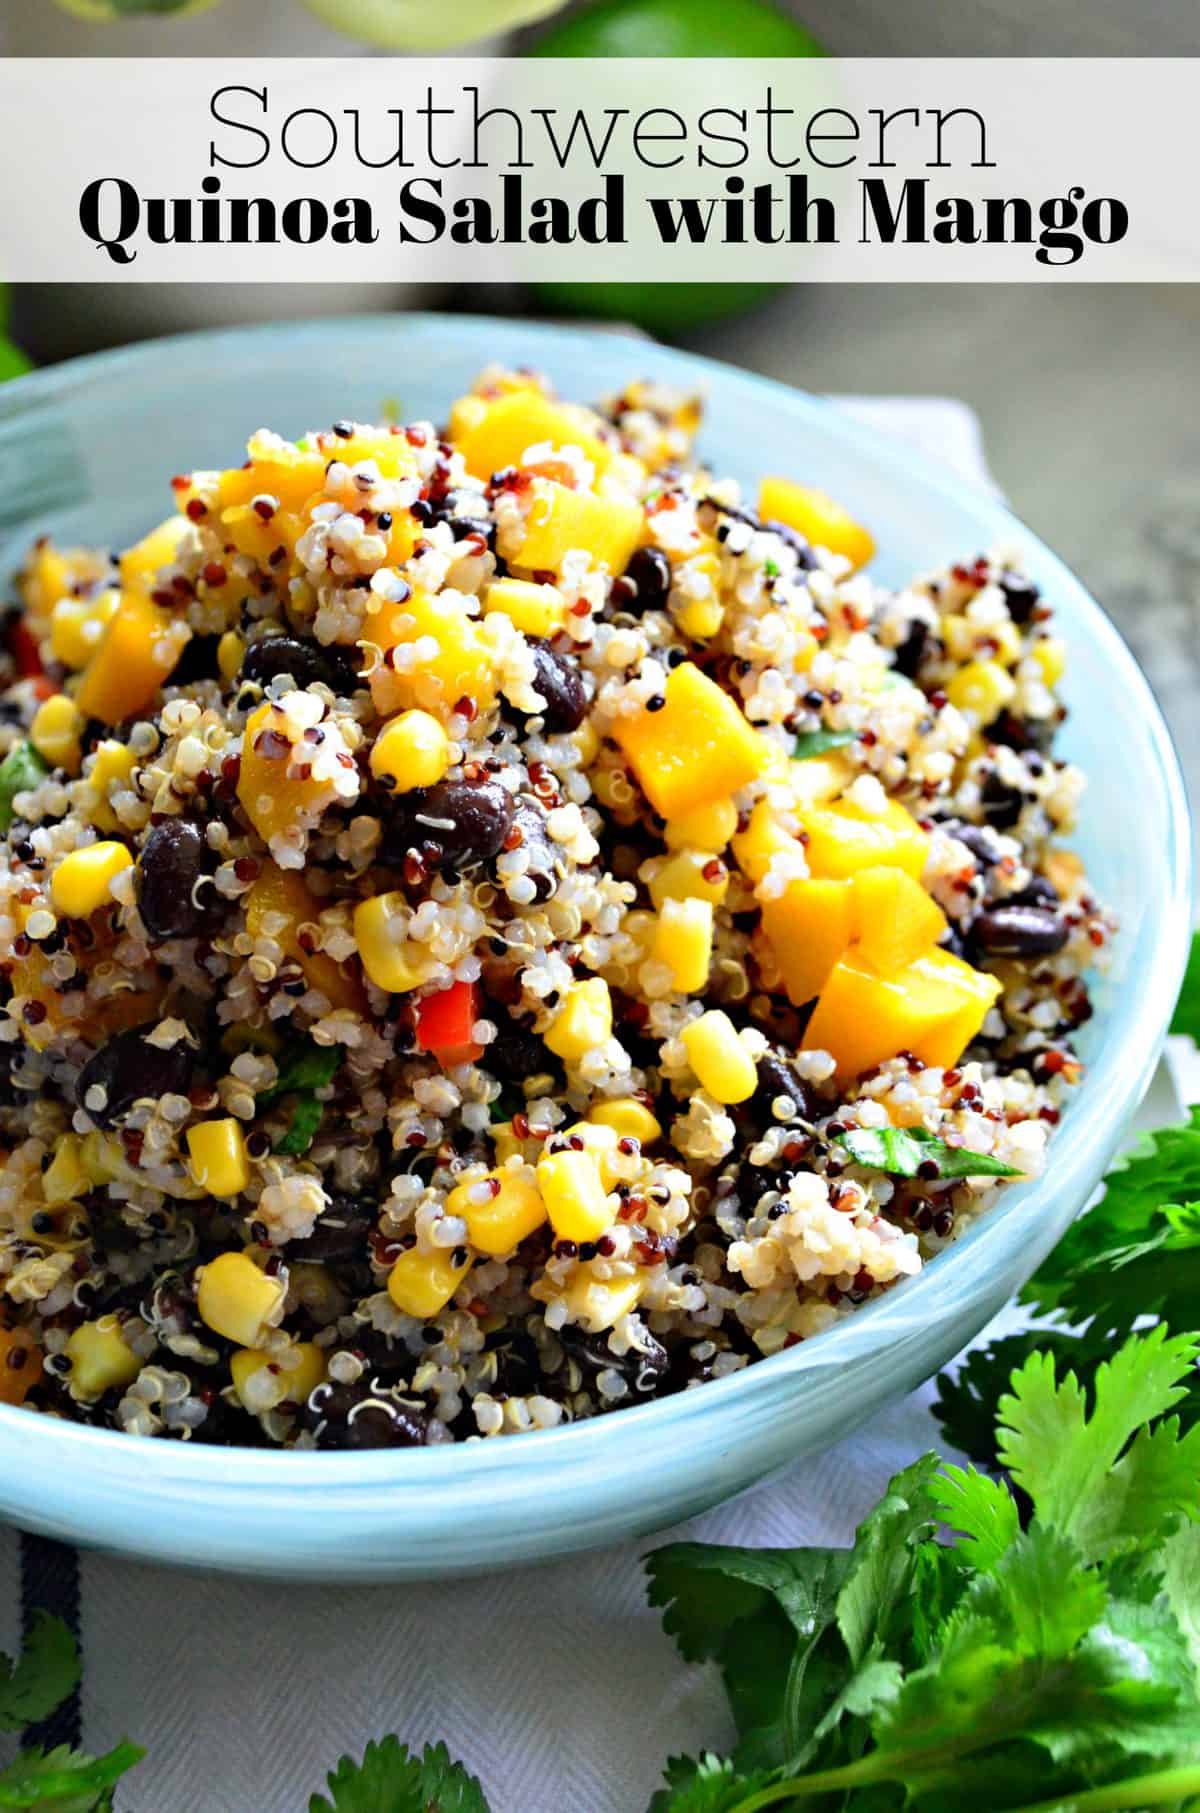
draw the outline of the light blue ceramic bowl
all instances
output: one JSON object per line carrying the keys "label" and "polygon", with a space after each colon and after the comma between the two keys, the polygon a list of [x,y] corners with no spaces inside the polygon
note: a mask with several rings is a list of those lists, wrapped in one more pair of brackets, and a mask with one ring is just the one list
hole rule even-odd
{"label": "light blue ceramic bowl", "polygon": [[703,445],[715,466],[753,484],[765,469],[816,479],[874,529],[885,581],[998,545],[1021,545],[1071,644],[1065,748],[1091,778],[1078,844],[1123,927],[1115,968],[1100,988],[1084,1044],[1091,1072],[1056,1141],[1046,1176],[1021,1189],[922,1274],[826,1336],[687,1394],[537,1437],[400,1453],[290,1454],[140,1441],[0,1408],[0,1515],[50,1535],[164,1562],[313,1580],[405,1579],[533,1561],[646,1533],[709,1507],[846,1433],[923,1381],[968,1341],[1030,1274],[1093,1190],[1151,1076],[1181,976],[1190,926],[1190,831],[1179,766],[1152,693],[1111,623],[1065,567],[998,504],[805,395],[716,364],[607,333],[490,320],[413,315],[228,332],[162,341],[52,369],[0,389],[0,569],[7,577],[33,534],[48,530],[67,540],[121,546],[165,513],[174,471],[235,463],[248,432],[264,424],[293,435],[343,416],[374,420],[391,397],[408,417],[443,418],[448,403],[489,360],[545,368],[571,396],[601,396],[641,373],[701,388],[709,399]]}

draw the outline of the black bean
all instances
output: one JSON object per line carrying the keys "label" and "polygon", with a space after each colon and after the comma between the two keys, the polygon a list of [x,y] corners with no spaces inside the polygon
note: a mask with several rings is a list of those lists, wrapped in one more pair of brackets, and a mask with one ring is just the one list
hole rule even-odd
{"label": "black bean", "polygon": [[1022,576],[1010,573],[1001,574],[999,583],[1007,604],[1010,616],[1015,623],[1023,626],[1029,622],[1040,600],[1040,593],[1036,585]]}
{"label": "black bean", "polygon": [[809,542],[795,529],[774,519],[768,519],[762,525],[790,547],[796,555],[798,569],[804,571],[814,570],[816,564],[816,556]]}
{"label": "black bean", "polygon": [[981,809],[986,822],[995,829],[1007,830],[1017,823],[1026,800],[1024,793],[1003,781],[996,772],[988,775],[981,790]]}
{"label": "black bean", "polygon": [[651,1397],[660,1389],[667,1372],[669,1363],[666,1349],[652,1336],[645,1336],[646,1350],[631,1348],[623,1354],[616,1354],[610,1347],[607,1334],[588,1334],[569,1324],[559,1331],[559,1339],[565,1351],[593,1376],[610,1369],[616,1371],[628,1384],[634,1396]]}
{"label": "black bean", "polygon": [[307,1261],[325,1264],[342,1264],[366,1257],[368,1236],[378,1217],[378,1205],[335,1195],[317,1221],[312,1233],[305,1238],[288,1242],[286,1255],[288,1262]]}
{"label": "black bean", "polygon": [[636,609],[640,611],[662,608],[669,592],[671,583],[671,567],[666,555],[657,548],[644,547],[635,552],[626,569],[624,577],[637,586]]}
{"label": "black bean", "polygon": [[249,646],[242,661],[240,676],[241,682],[252,682],[264,688],[276,677],[287,673],[301,689],[320,682],[336,691],[339,663],[330,657],[332,652],[315,643],[302,641],[290,634],[261,639]]}
{"label": "black bean", "polygon": [[428,1415],[419,1401],[400,1400],[390,1394],[376,1393],[366,1376],[353,1385],[327,1384],[316,1387],[303,1411],[304,1422],[315,1435],[317,1448],[335,1450],[414,1447],[426,1444],[428,1437]]}
{"label": "black bean", "polygon": [[764,1130],[770,1126],[780,1124],[772,1112],[772,1104],[778,1097],[784,1097],[794,1105],[797,1120],[811,1122],[819,1112],[819,1101],[814,1090],[782,1055],[774,1052],[767,1052],[759,1059],[756,1067],[758,1081],[755,1093],[746,1105],[747,1112],[754,1124]]}
{"label": "black bean", "polygon": [[1060,906],[1060,895],[1052,882],[1046,876],[1034,875],[1026,886],[1020,890],[1006,896],[1004,904],[1008,906],[1020,905],[1041,907],[1053,910]]}
{"label": "black bean", "polygon": [[1062,948],[1068,938],[1068,926],[1059,915],[1043,907],[1019,905],[997,905],[977,915],[970,928],[971,942],[984,955],[1000,957],[1033,957],[1051,954]]}
{"label": "black bean", "polygon": [[939,828],[964,844],[982,868],[989,869],[998,861],[998,854],[986,830],[962,821],[950,819],[943,822]]}
{"label": "black bean", "polygon": [[218,679],[219,665],[217,651],[220,637],[216,635],[193,635],[186,644],[179,660],[170,675],[168,683],[172,686],[185,686],[201,681]]}
{"label": "black bean", "polygon": [[895,649],[894,670],[910,679],[915,678],[925,652],[930,633],[929,625],[921,618],[915,618],[910,621],[904,640]]}
{"label": "black bean", "polygon": [[575,731],[583,721],[587,710],[587,693],[577,664],[567,656],[556,653],[542,640],[533,641],[534,657],[534,687],[547,704],[541,714],[545,729],[551,733]]}
{"label": "black bean", "polygon": [[1009,747],[1021,753],[1032,751],[1047,753],[1053,742],[1056,726],[1055,718],[1030,720],[1020,718],[1006,710],[987,727],[987,738],[989,742]]}
{"label": "black bean", "polygon": [[503,847],[514,823],[515,803],[512,793],[493,779],[477,783],[449,779],[427,788],[391,796],[381,847],[384,863],[399,864],[409,850],[427,853],[438,866],[450,870],[465,870],[495,857]]}
{"label": "black bean", "polygon": [[210,881],[212,866],[206,839],[196,823],[175,818],[151,829],[138,859],[136,881],[139,910],[152,940],[197,936],[219,916],[220,899]]}
{"label": "black bean", "polygon": [[499,1398],[530,1396],[542,1390],[545,1383],[538,1349],[532,1337],[520,1329],[510,1333],[506,1331],[493,1343],[489,1341],[489,1349],[496,1355],[497,1375],[490,1394]]}
{"label": "black bean", "polygon": [[[144,1035],[153,1028],[146,1026],[118,1034],[91,1057],[80,1072],[75,1085],[75,1100],[99,1125],[107,1127],[122,1119],[139,1100],[156,1099],[167,1093],[186,1095],[191,1085],[195,1057],[191,1046],[183,1039],[167,1050],[147,1043]],[[104,1090],[105,1103],[100,1109],[87,1106],[87,1095],[96,1086]]]}
{"label": "black bean", "polygon": [[510,1018],[504,1009],[489,1001],[485,1003],[484,1015],[497,1025],[497,1038],[487,1046],[485,1062],[488,1069],[496,1076],[507,1082],[522,1082],[532,1076],[553,1071],[559,1063],[546,1048],[541,1038],[528,1027]]}

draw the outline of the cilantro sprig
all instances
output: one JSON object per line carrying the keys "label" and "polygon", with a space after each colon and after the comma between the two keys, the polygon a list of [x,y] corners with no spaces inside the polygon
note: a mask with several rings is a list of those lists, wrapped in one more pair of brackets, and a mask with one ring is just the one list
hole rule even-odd
{"label": "cilantro sprig", "polygon": [[796,735],[793,746],[793,758],[798,759],[809,759],[858,742],[858,732],[821,729]]}
{"label": "cilantro sprig", "polygon": [[342,1050],[339,1046],[324,1047],[307,1038],[296,1040],[285,1049],[278,1067],[276,1082],[256,1097],[259,1109],[272,1107],[286,1098],[292,1098],[290,1125],[273,1148],[278,1154],[302,1155],[312,1143],[320,1127],[324,1108],[318,1092],[330,1086],[342,1060]]}
{"label": "cilantro sprig", "polygon": [[1021,1175],[1016,1169],[988,1154],[975,1152],[964,1146],[953,1146],[922,1128],[848,1128],[833,1137],[855,1163],[896,1176],[914,1178],[926,1164],[936,1167],[936,1177],[956,1179],[978,1176],[1015,1177]]}
{"label": "cilantro sprig", "polygon": [[[48,1752],[36,1747],[23,1750],[0,1773],[0,1809],[44,1809],[44,1813],[103,1813],[110,1807],[112,1786],[142,1759],[144,1751],[126,1741],[99,1759],[62,1745]],[[62,1620],[35,1612],[21,1656],[15,1662],[0,1654],[0,1731],[16,1731],[48,1717],[74,1690],[80,1679],[79,1649]]]}

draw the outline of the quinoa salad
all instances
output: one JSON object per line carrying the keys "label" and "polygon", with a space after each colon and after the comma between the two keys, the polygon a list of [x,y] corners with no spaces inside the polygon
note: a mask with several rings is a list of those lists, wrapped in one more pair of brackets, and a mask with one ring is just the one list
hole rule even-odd
{"label": "quinoa salad", "polygon": [[1071,1040],[1090,1012],[1085,976],[1116,930],[1060,836],[1073,828],[1084,777],[1053,754],[1066,649],[1013,551],[971,552],[892,591],[873,579],[871,531],[816,487],[803,459],[749,497],[693,454],[700,402],[646,380],[591,408],[561,400],[538,373],[489,369],[439,426],[339,422],[292,442],[259,430],[242,465],[174,476],[174,514],[122,554],[35,543],[11,594],[0,677],[0,1402],[138,1436],[331,1450],[424,1445],[546,1428],[702,1385],[827,1331],[925,1266],[1016,1179],[1035,1176],[1081,1069]]}

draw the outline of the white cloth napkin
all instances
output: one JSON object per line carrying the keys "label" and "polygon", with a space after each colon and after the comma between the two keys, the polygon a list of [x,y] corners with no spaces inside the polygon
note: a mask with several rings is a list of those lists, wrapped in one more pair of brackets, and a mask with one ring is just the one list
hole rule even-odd
{"label": "white cloth napkin", "polygon": [[[490,1578],[356,1589],[289,1586],[196,1576],[85,1554],[81,1556],[82,1730],[86,1747],[99,1752],[128,1734],[148,1747],[148,1758],[117,1793],[119,1813],[302,1813],[341,1753],[360,1755],[368,1739],[391,1732],[418,1748],[439,1738],[480,1777],[495,1813],[643,1813],[669,1754],[728,1746],[731,1729],[716,1674],[683,1665],[646,1603],[641,1557],[669,1533],[648,1542]],[[927,1386],[838,1447],[799,1464],[784,1477],[668,1534],[729,1543],[844,1545],[893,1472],[939,1441]],[[903,438],[989,488],[977,418],[951,399],[848,399],[842,405],[880,431]],[[18,1537],[0,1529],[0,1648],[11,1652],[18,1635]],[[1148,1116],[1161,1121],[1175,1112],[1166,1085]]]}

